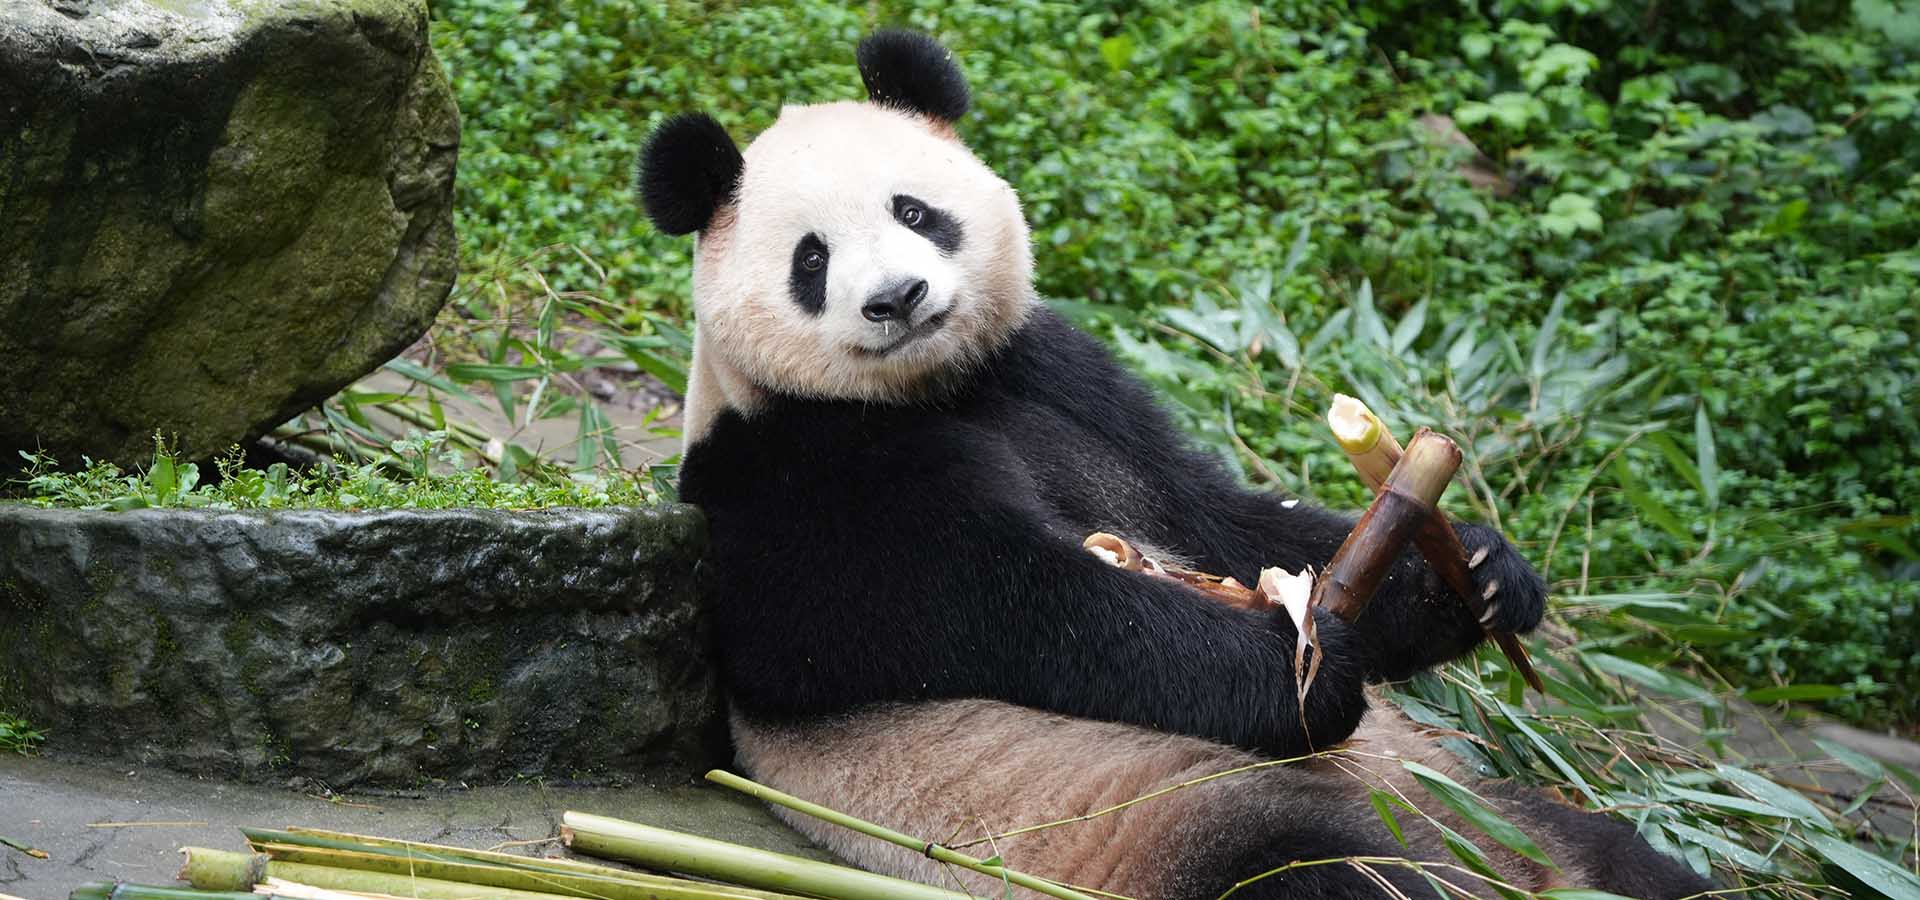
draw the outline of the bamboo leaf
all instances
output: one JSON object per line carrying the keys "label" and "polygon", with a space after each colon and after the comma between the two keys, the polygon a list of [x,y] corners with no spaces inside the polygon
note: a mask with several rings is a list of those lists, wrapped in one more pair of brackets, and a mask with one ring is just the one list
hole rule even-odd
{"label": "bamboo leaf", "polygon": [[1379,348],[1386,349],[1391,348],[1391,339],[1379,314],[1375,308],[1373,290],[1369,279],[1363,279],[1351,307],[1354,312],[1355,337],[1369,341]]}
{"label": "bamboo leaf", "polygon": [[1756,773],[1722,764],[1716,767],[1717,773],[1725,780],[1744,792],[1777,808],[1787,811],[1791,816],[1822,830],[1831,826],[1826,815],[1804,796]]}
{"label": "bamboo leaf", "polygon": [[1541,848],[1519,828],[1501,816],[1479,796],[1440,772],[1406,759],[1401,765],[1418,779],[1427,792],[1503,846],[1533,861],[1558,869]]}
{"label": "bamboo leaf", "polygon": [[1406,842],[1402,829],[1390,805],[1393,801],[1390,795],[1377,789],[1369,789],[1370,801],[1378,816],[1396,840],[1404,847]]}
{"label": "bamboo leaf", "polygon": [[1825,860],[1844,870],[1872,889],[1893,900],[1920,900],[1920,877],[1887,860],[1867,852],[1852,844],[1823,834],[1811,834],[1804,837],[1808,845]]}
{"label": "bamboo leaf", "polygon": [[1396,325],[1391,335],[1391,348],[1394,356],[1403,356],[1419,336],[1424,327],[1428,306],[1428,298],[1423,298],[1406,313]]}
{"label": "bamboo leaf", "polygon": [[1580,655],[1592,666],[1603,672],[1633,681],[1658,693],[1697,701],[1714,708],[1721,706],[1721,701],[1705,688],[1691,681],[1656,670],[1645,665],[1608,654],[1596,652],[1587,652]]}
{"label": "bamboo leaf", "polygon": [[1710,423],[1707,417],[1704,402],[1696,407],[1695,425],[1696,463],[1708,512],[1717,510],[1719,496],[1717,454]]}
{"label": "bamboo leaf", "polygon": [[1857,773],[1869,778],[1883,780],[1887,774],[1885,768],[1876,760],[1851,748],[1821,737],[1813,737],[1813,743],[1832,757]]}
{"label": "bamboo leaf", "polygon": [[1848,695],[1851,691],[1849,686],[1825,684],[1797,684],[1748,690],[1743,694],[1744,698],[1753,703],[1762,704],[1787,701],[1811,701],[1832,699]]}
{"label": "bamboo leaf", "polygon": [[1563,292],[1556,295],[1545,318],[1540,325],[1533,344],[1529,370],[1535,380],[1543,378],[1548,373],[1548,359],[1555,341],[1566,302],[1566,294]]}

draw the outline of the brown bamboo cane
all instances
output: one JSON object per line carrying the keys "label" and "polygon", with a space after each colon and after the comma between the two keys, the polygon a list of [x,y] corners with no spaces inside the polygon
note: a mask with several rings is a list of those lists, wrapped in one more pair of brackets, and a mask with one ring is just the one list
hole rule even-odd
{"label": "brown bamboo cane", "polygon": [[1311,606],[1323,608],[1350,622],[1357,619],[1422,523],[1432,520],[1438,499],[1452,479],[1462,459],[1460,449],[1448,438],[1423,430],[1389,472],[1375,498],[1315,582]]}
{"label": "brown bamboo cane", "polygon": [[[1328,424],[1364,482],[1377,494],[1384,488],[1386,474],[1394,468],[1403,455],[1402,447],[1385,425],[1360,400],[1338,394],[1327,416]],[[1484,621],[1489,599],[1473,589],[1468,554],[1453,527],[1436,511],[1423,521],[1413,535],[1413,542],[1444,583],[1457,594],[1475,617]],[[1488,633],[1529,686],[1544,694],[1544,686],[1526,650],[1514,634],[1488,629]]]}

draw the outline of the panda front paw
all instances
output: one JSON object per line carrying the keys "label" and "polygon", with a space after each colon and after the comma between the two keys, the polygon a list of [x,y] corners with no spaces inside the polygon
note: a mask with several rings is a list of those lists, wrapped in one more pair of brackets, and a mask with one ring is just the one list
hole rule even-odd
{"label": "panda front paw", "polygon": [[1492,632],[1521,633],[1530,631],[1538,625],[1544,614],[1547,590],[1544,579],[1510,542],[1495,529],[1476,524],[1456,523],[1455,528],[1469,556],[1469,567],[1475,591],[1488,602],[1481,624]]}

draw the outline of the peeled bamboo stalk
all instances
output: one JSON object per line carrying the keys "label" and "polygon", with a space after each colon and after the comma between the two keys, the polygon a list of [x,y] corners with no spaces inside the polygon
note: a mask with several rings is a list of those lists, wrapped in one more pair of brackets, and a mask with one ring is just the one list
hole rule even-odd
{"label": "peeled bamboo stalk", "polygon": [[964,894],[838,865],[814,861],[613,818],[567,810],[563,815],[561,835],[564,844],[581,853],[758,888],[846,900],[968,900]]}
{"label": "peeled bamboo stalk", "polygon": [[[427,900],[572,900],[571,895],[520,890],[413,876],[270,860],[265,854],[249,854],[185,846],[183,866],[177,876],[197,888],[222,891],[246,890],[270,877],[331,890],[399,896]],[[708,896],[725,899],[727,894],[719,893]]]}
{"label": "peeled bamboo stalk", "polygon": [[530,857],[514,854],[300,827],[293,827],[284,831],[250,828],[241,829],[255,847],[275,843],[306,847],[352,851],[387,851],[416,857],[503,867],[539,873],[576,874],[615,879],[627,878],[638,874],[629,870],[569,859]]}
{"label": "peeled bamboo stalk", "polygon": [[[1387,474],[1398,463],[1404,451],[1391,432],[1361,400],[1345,395],[1337,395],[1326,417],[1332,432],[1365,484],[1377,494],[1383,489]],[[1437,511],[1417,528],[1412,539],[1432,568],[1477,618],[1484,621],[1488,599],[1474,590],[1467,553],[1454,528]],[[1488,630],[1490,635],[1516,670],[1535,691],[1546,692],[1525,648],[1514,634]]]}
{"label": "peeled bamboo stalk", "polygon": [[363,871],[416,876],[450,881],[600,900],[794,900],[798,898],[748,889],[697,882],[644,873],[630,873],[618,878],[584,874],[535,871],[476,862],[459,862],[410,856],[406,851],[389,848],[366,848],[360,851],[321,848],[254,841],[254,850],[268,855],[276,862],[300,863]]}
{"label": "peeled bamboo stalk", "polygon": [[[710,770],[706,776],[708,780],[747,794],[763,801],[775,804],[923,854],[933,860],[962,867],[1061,900],[1093,900],[1089,896],[1058,884],[963,854],[937,843],[921,839],[815,804],[722,770]],[[852,900],[835,893],[836,900]]]}
{"label": "peeled bamboo stalk", "polygon": [[1461,462],[1461,452],[1449,438],[1422,429],[1387,476],[1381,490],[1331,560],[1325,572],[1316,580],[1313,603],[1349,621],[1357,619],[1416,530],[1434,515],[1437,501]]}

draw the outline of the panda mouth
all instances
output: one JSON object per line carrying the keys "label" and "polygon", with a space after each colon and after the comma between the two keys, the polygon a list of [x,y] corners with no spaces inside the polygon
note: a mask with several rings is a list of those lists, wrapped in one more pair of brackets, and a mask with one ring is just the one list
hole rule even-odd
{"label": "panda mouth", "polygon": [[878,348],[856,347],[857,353],[874,358],[885,358],[914,343],[939,331],[944,325],[948,317],[948,311],[943,311],[906,328],[900,337],[883,347]]}

